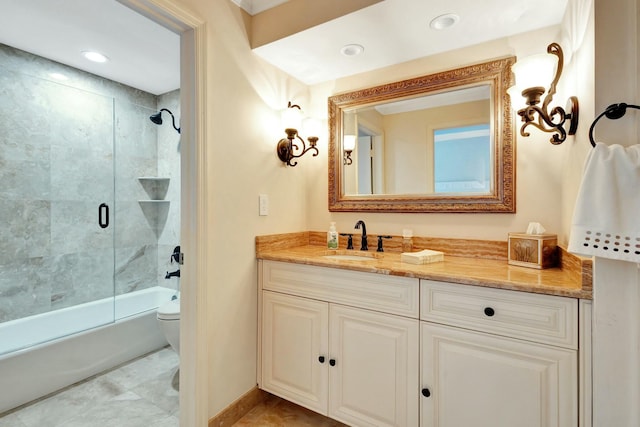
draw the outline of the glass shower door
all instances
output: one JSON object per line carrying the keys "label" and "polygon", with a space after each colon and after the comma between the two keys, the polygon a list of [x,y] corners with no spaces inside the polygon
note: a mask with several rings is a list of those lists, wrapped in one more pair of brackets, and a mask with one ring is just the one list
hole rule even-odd
{"label": "glass shower door", "polygon": [[170,201],[166,198],[170,179],[160,175],[158,171],[158,126],[148,118],[158,111],[148,106],[150,99],[140,99],[148,105],[135,104],[126,99],[116,99],[115,104],[116,202],[118,207],[116,212],[117,222],[115,237],[115,320],[122,319],[157,308],[160,297],[171,298],[157,288],[161,279],[159,272],[159,258],[164,258],[158,251],[159,242],[162,237],[169,213]]}
{"label": "glass shower door", "polygon": [[5,353],[109,323],[114,321],[114,144],[114,100],[110,98],[10,69],[0,66],[0,183],[0,285],[0,354]]}
{"label": "glass shower door", "polygon": [[169,107],[175,112],[179,111],[179,90],[158,97],[148,94],[134,98],[118,98],[115,102],[115,133],[116,201],[117,205],[115,243],[115,305],[116,321],[152,310],[178,296],[179,278],[174,276],[167,278],[167,274],[179,270],[179,265],[172,261],[172,253],[179,244],[180,206],[180,135],[169,123],[161,126],[149,119],[162,107]]}

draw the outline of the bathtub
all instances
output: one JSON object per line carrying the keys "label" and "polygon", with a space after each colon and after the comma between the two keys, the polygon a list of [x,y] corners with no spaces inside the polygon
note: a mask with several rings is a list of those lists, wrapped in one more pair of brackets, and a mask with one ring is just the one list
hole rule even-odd
{"label": "bathtub", "polygon": [[[0,383],[4,392],[0,394],[0,415],[4,412],[147,353],[168,345],[156,321],[156,307],[172,297],[176,291],[161,287],[155,287],[117,296],[115,306],[112,297],[8,322],[0,323],[0,352],[12,351],[0,356]],[[76,332],[80,324],[85,331]]]}

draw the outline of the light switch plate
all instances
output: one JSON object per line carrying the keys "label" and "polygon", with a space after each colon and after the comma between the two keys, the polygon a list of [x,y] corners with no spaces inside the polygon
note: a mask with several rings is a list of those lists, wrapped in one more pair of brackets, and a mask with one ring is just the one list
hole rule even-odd
{"label": "light switch plate", "polygon": [[269,202],[268,195],[264,194],[260,194],[259,197],[259,216],[267,216],[269,213]]}

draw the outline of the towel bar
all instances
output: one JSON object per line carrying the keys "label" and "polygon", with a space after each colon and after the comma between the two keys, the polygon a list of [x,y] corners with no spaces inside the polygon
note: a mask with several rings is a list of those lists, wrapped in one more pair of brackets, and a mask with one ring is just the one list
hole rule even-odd
{"label": "towel bar", "polygon": [[605,116],[608,118],[613,120],[618,119],[624,116],[627,108],[639,109],[640,111],[640,106],[636,105],[629,105],[625,103],[621,103],[617,104],[612,104],[607,107],[593,122],[590,127],[589,132],[589,140],[594,148],[596,144],[593,137],[594,127],[601,117]]}

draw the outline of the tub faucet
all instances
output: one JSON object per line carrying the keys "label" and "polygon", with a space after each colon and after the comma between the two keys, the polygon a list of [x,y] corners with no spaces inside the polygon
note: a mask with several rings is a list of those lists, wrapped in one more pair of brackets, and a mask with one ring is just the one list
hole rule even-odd
{"label": "tub faucet", "polygon": [[180,269],[177,270],[173,272],[168,272],[168,270],[165,276],[165,279],[169,279],[172,277],[180,277]]}
{"label": "tub faucet", "polygon": [[368,246],[366,230],[366,226],[363,220],[359,220],[355,225],[355,229],[359,229],[362,227],[361,247],[360,251],[366,251],[368,250]]}

